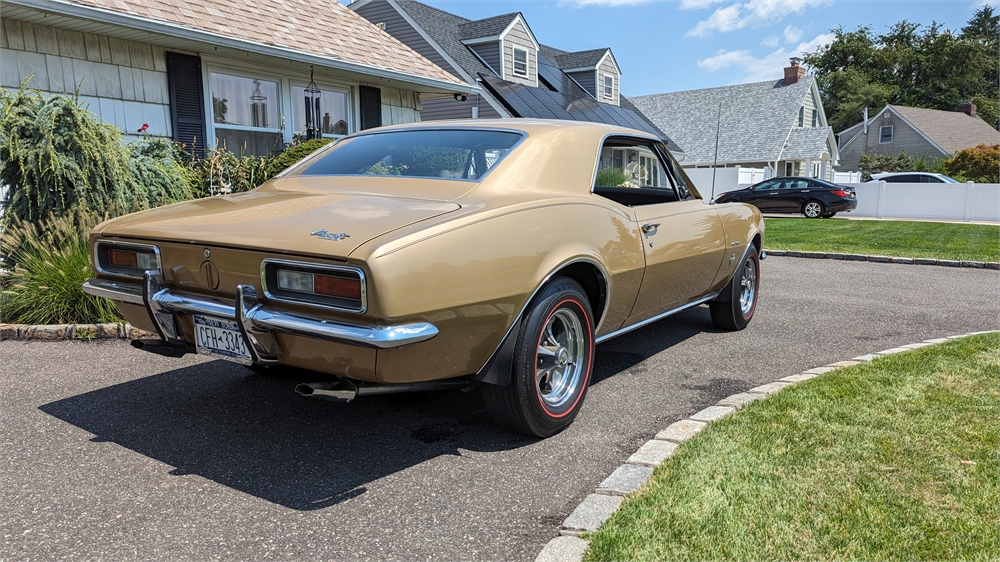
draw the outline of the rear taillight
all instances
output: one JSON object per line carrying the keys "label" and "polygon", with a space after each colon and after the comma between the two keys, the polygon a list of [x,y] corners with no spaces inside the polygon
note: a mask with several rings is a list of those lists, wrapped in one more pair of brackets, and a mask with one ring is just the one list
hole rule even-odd
{"label": "rear taillight", "polygon": [[155,254],[151,253],[140,252],[116,249],[108,249],[108,263],[113,266],[144,270],[157,269],[157,263]]}
{"label": "rear taillight", "polygon": [[320,264],[287,260],[267,259],[262,264],[262,282],[267,298],[278,300],[287,300],[361,313],[366,312],[365,276],[361,269],[353,266]]}
{"label": "rear taillight", "polygon": [[853,193],[843,190],[832,190],[830,193],[833,195],[840,197],[852,197]]}
{"label": "rear taillight", "polygon": [[278,269],[276,273],[279,288],[283,290],[350,299],[361,299],[362,292],[360,279],[355,277],[344,277],[319,274],[294,270]]}
{"label": "rear taillight", "polygon": [[101,240],[97,242],[92,259],[99,273],[139,278],[143,278],[144,272],[151,270],[158,271],[160,267],[159,251],[156,246],[129,242]]}

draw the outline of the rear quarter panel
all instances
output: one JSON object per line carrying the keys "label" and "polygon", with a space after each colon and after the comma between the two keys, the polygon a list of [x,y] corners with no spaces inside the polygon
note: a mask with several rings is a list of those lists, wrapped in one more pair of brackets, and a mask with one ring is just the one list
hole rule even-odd
{"label": "rear quarter panel", "polygon": [[[713,284],[712,292],[717,292],[724,288],[740,263],[740,259],[745,251],[747,246],[759,238],[757,245],[758,252],[762,251],[763,237],[765,228],[763,218],[759,210],[752,205],[740,203],[726,203],[715,205],[720,215],[725,233],[729,255],[735,257],[730,264],[730,259],[725,259]],[[739,241],[738,245],[732,244]]]}

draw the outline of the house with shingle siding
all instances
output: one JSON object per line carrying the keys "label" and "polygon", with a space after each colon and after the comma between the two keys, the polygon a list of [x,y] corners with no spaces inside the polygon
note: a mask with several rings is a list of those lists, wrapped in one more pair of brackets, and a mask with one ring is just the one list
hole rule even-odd
{"label": "house with shingle siding", "polygon": [[970,101],[960,103],[954,112],[894,105],[888,105],[868,120],[867,124],[863,121],[837,134],[841,159],[839,170],[858,170],[861,156],[865,153],[896,155],[903,152],[911,156],[923,156],[935,159],[946,158],[958,151],[983,144],[992,145],[1000,144],[1000,133],[976,115],[976,105]]}
{"label": "house with shingle siding", "polygon": [[262,2],[247,0],[3,0],[0,20],[0,86],[15,90],[25,80],[30,87],[53,93],[77,90],[93,112],[132,136],[145,126],[144,133],[175,139],[198,150],[224,143],[230,150],[261,154],[281,146],[306,129],[305,91],[312,81],[320,91],[320,107],[315,123],[323,136],[336,137],[374,126],[418,121],[422,96],[476,95],[480,88],[459,79],[336,1],[281,0]]}
{"label": "house with shingle siding", "polygon": [[540,44],[521,13],[510,13],[477,20],[472,20],[411,0],[360,0],[351,4],[350,8],[468,84],[482,86],[482,91],[477,95],[457,99],[452,96],[425,97],[422,101],[421,120],[472,118],[541,118],[579,120],[608,123],[646,131],[659,136],[676,155],[683,157],[682,150],[620,95],[621,71],[609,47],[572,53]]}
{"label": "house with shingle siding", "polygon": [[814,77],[808,75],[794,59],[781,80],[632,97],[628,98],[647,118],[684,148],[686,156],[682,163],[683,167],[732,167],[769,168],[772,175],[805,176],[831,180],[839,155],[832,129],[828,125]]}

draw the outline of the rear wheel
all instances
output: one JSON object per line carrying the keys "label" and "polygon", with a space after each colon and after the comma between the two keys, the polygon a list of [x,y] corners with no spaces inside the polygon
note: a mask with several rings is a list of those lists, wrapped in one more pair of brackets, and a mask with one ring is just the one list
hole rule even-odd
{"label": "rear wheel", "polygon": [[720,296],[728,300],[708,302],[713,323],[717,328],[732,330],[740,330],[746,327],[753,316],[756,307],[759,290],[759,259],[756,247],[751,245],[742,263],[735,273],[733,279]]}
{"label": "rear wheel", "polygon": [[803,205],[802,212],[807,218],[820,218],[824,214],[825,210],[824,205],[820,201],[810,200]]}
{"label": "rear wheel", "polygon": [[505,386],[483,384],[483,394],[487,409],[497,422],[518,431],[537,437],[548,437],[567,427],[579,412],[589,384],[593,363],[594,343],[592,313],[586,294],[577,282],[561,277],[541,291],[525,317],[516,344],[510,383]]}

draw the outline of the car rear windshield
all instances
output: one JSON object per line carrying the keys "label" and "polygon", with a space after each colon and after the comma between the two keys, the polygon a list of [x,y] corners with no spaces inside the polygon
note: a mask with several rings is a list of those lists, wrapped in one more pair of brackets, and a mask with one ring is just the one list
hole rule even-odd
{"label": "car rear windshield", "polygon": [[478,181],[504,158],[522,138],[522,133],[490,130],[420,130],[416,131],[395,131],[362,135],[340,141],[334,148],[296,172],[295,175],[314,176],[369,175],[451,179]]}

